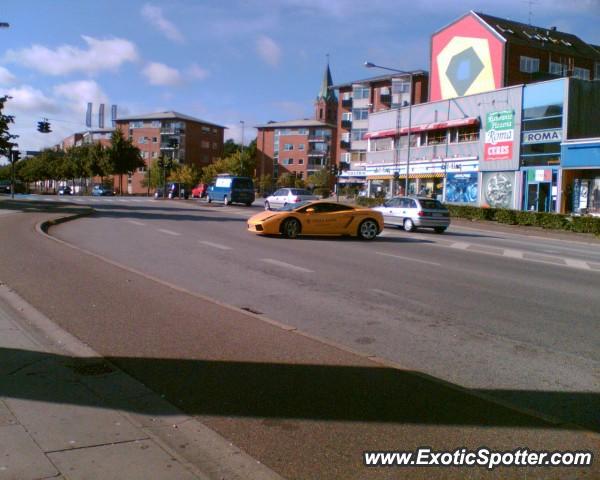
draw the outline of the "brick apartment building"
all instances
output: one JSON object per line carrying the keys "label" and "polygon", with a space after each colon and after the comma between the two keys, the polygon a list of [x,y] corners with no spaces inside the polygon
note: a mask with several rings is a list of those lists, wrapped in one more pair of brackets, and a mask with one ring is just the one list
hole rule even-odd
{"label": "brick apartment building", "polygon": [[352,170],[359,169],[363,166],[366,159],[367,143],[364,136],[368,129],[368,118],[370,113],[405,106],[412,102],[413,104],[425,102],[428,98],[428,73],[421,70],[412,72],[412,89],[410,83],[410,75],[398,73],[390,75],[385,75],[334,85],[330,89],[338,91],[337,117],[338,147],[336,162],[351,165]]}
{"label": "brick apartment building", "polygon": [[314,104],[315,112],[314,119],[304,119],[279,122],[270,122],[266,124],[257,126],[257,159],[256,176],[271,175],[275,178],[285,173],[293,175],[305,180],[310,175],[324,168],[336,163],[337,153],[336,129],[337,107],[337,98],[332,88],[332,76],[327,64],[320,89]]}
{"label": "brick apartment building", "polygon": [[489,91],[513,85],[526,84],[567,76],[587,80],[600,80],[600,47],[586,43],[575,35],[558,31],[555,27],[544,28],[471,11],[433,34],[431,38],[431,56],[430,101],[434,101]]}
{"label": "brick apartment building", "polygon": [[[116,124],[141,152],[143,158],[147,166],[162,154],[169,157],[182,164],[194,165],[200,168],[212,163],[222,155],[223,149],[225,127],[173,111],[146,114],[123,117],[116,120]],[[139,169],[128,178],[127,191],[132,194],[146,193],[147,189],[142,186],[142,181],[146,167]]]}

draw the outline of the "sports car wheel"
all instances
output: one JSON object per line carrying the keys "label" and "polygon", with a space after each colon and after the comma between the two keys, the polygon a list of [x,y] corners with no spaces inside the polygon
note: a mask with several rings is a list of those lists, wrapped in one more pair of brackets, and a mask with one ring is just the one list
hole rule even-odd
{"label": "sports car wheel", "polygon": [[270,208],[271,210],[270,205],[268,201],[265,201],[264,206],[265,210],[270,210]]}
{"label": "sports car wheel", "polygon": [[224,205],[227,206],[231,203],[229,199],[225,196],[223,200]]}
{"label": "sports car wheel", "polygon": [[290,219],[286,219],[282,225],[281,229],[284,237],[292,239],[296,238],[300,232],[301,226],[298,220],[292,218]]}
{"label": "sports car wheel", "polygon": [[368,219],[362,222],[359,227],[358,231],[358,235],[361,239],[366,240],[373,240],[377,235],[379,231],[378,224],[374,220]]}
{"label": "sports car wheel", "polygon": [[407,218],[408,219],[405,219],[403,224],[404,226],[404,230],[408,232],[411,232],[415,230],[415,228],[414,224],[412,220]]}

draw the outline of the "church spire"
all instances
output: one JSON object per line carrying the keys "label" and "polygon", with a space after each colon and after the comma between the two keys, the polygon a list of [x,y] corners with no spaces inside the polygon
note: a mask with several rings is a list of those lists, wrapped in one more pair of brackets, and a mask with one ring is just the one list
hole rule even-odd
{"label": "church spire", "polygon": [[328,101],[335,100],[335,94],[331,88],[330,88],[333,84],[331,72],[329,66],[329,54],[326,54],[327,62],[322,81],[317,100],[321,100],[322,99]]}

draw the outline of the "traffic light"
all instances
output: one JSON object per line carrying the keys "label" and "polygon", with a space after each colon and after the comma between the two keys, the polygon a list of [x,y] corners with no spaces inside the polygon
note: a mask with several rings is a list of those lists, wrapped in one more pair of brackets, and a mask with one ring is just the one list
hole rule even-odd
{"label": "traffic light", "polygon": [[20,151],[16,150],[14,151],[12,151],[12,156],[11,163],[17,163],[20,159]]}
{"label": "traffic light", "polygon": [[51,133],[52,131],[50,128],[50,123],[45,119],[46,120],[39,121],[38,124],[37,130],[42,133]]}

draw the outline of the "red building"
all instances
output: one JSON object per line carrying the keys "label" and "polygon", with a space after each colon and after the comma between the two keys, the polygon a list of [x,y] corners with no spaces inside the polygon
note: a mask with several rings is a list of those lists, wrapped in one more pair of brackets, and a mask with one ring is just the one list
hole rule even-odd
{"label": "red building", "polygon": [[[223,149],[225,127],[173,111],[168,111],[141,115],[128,116],[117,119],[116,124],[141,152],[143,158],[147,166],[162,154],[173,159],[181,164],[194,165],[200,168],[212,163],[222,155]],[[142,181],[146,167],[142,167],[128,177],[127,192],[131,194],[147,193],[147,188],[142,186]]]}
{"label": "red building", "polygon": [[555,27],[543,28],[471,11],[433,34],[431,40],[431,58],[430,101],[445,99],[488,91],[508,86],[535,82],[565,76],[571,76],[587,80],[600,80],[600,49],[585,42],[575,35],[558,31]]}

